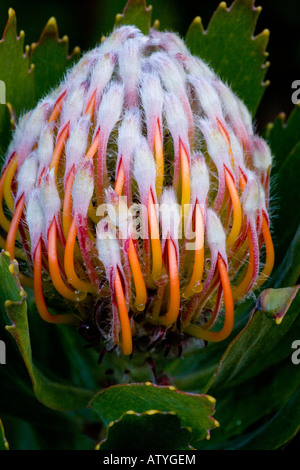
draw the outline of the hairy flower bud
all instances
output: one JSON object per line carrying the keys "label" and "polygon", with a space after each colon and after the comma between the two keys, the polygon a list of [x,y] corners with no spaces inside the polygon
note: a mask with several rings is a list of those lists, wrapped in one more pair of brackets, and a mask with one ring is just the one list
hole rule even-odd
{"label": "hairy flower bud", "polygon": [[[103,43],[85,55],[67,74],[60,86],[21,119],[10,145],[0,182],[0,226],[7,235],[5,248],[13,259],[16,237],[22,243],[28,259],[27,273],[31,268],[37,308],[42,318],[51,322],[77,323],[88,318],[98,325],[108,349],[114,344],[126,355],[146,342],[149,349],[158,342],[154,338],[177,334],[186,338],[195,337],[209,341],[221,341],[231,334],[234,322],[234,302],[245,297],[253,289],[262,285],[272,271],[274,254],[268,215],[271,154],[266,142],[255,134],[248,109],[225,83],[199,58],[192,56],[183,41],[174,33],[151,31],[147,37],[132,25],[115,29]],[[48,311],[43,287],[46,282],[52,282],[59,295],[64,298],[75,314],[53,315]],[[24,283],[31,280],[23,276]]]}

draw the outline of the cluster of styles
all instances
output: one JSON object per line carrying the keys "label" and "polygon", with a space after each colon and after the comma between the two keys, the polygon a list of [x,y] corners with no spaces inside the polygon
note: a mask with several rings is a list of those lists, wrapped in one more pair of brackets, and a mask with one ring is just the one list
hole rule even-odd
{"label": "cluster of styles", "polygon": [[[59,87],[39,102],[36,107],[21,118],[8,151],[0,182],[0,205],[1,243],[8,256],[21,260],[20,283],[33,286],[37,309],[41,317],[48,322],[77,324],[92,318],[100,328],[107,349],[118,346],[124,355],[132,354],[135,338],[148,335],[150,343],[171,333],[219,342],[231,334],[234,324],[234,304],[255,288],[259,288],[271,273],[274,261],[274,250],[269,228],[268,204],[271,157],[267,144],[254,131],[249,112],[241,101],[200,58],[193,56],[175,33],[152,31],[147,36],[131,25],[117,29],[96,48],[86,53],[68,73]],[[67,313],[51,314],[46,305],[54,290],[68,302]],[[138,222],[144,236],[138,238],[132,207],[136,204],[143,206]],[[117,217],[110,217],[110,211],[96,211],[104,204],[116,209]]]}

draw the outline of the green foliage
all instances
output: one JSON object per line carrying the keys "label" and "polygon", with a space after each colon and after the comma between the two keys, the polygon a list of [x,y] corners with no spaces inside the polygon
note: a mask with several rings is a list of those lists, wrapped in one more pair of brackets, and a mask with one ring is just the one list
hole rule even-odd
{"label": "green foliage", "polygon": [[148,33],[151,26],[152,6],[146,7],[146,0],[128,0],[125,6],[123,13],[116,16],[115,25],[120,26],[126,24],[132,24],[137,26],[144,34]]}
{"label": "green foliage", "polygon": [[17,37],[17,33],[16,16],[14,11],[10,8],[8,21],[3,35],[3,39],[0,43],[0,60],[1,80],[3,80],[6,86],[6,100],[13,105],[14,111],[18,115],[24,111],[30,109],[35,105],[34,94],[34,67],[30,65],[27,47],[24,55],[24,40],[25,34],[23,30]]}
{"label": "green foliage", "polygon": [[300,268],[300,224],[295,233],[291,243],[287,250],[285,247],[285,255],[281,264],[273,276],[273,283],[276,288],[280,286],[285,287],[290,285],[294,285],[299,282]]}
{"label": "green foliage", "polygon": [[[0,156],[4,155],[7,148],[11,139],[12,133],[12,127],[11,116],[8,105],[1,104],[3,105],[0,105]],[[2,165],[2,160],[1,162],[1,167]]]}
{"label": "green foliage", "polygon": [[137,413],[130,411],[125,413],[119,419],[109,423],[106,439],[99,444],[99,450],[123,450],[127,451],[134,450],[143,450],[148,451],[149,449],[162,450],[188,450],[191,437],[188,429],[181,426],[180,418],[173,412],[154,412]]}
{"label": "green foliage", "polygon": [[75,48],[71,55],[68,57],[68,39],[66,35],[60,40],[57,25],[55,18],[50,18],[45,27],[38,42],[31,45],[29,54],[30,64],[34,65],[34,80],[35,100],[38,100],[53,88],[58,85],[65,72],[79,56],[80,52],[79,48]]}
{"label": "green foliage", "polygon": [[[300,108],[297,104],[286,123],[283,113],[272,123],[268,125],[265,131],[265,137],[268,141],[273,153],[274,163],[272,173],[274,184],[271,195],[274,199],[274,203],[276,214],[274,220],[273,229],[275,234],[280,234],[276,241],[277,245],[277,261],[282,259],[286,251],[286,247],[290,245],[300,223],[300,218],[299,211],[295,210],[300,205],[300,195],[297,186],[294,182],[295,175],[299,173],[300,159]],[[300,273],[300,264],[298,260],[298,274]]]}
{"label": "green foliage", "polygon": [[[234,340],[230,344],[224,354],[208,388],[210,393],[216,393],[219,389],[230,387],[243,382],[253,377],[266,368],[266,361],[275,360],[278,350],[281,346],[281,341],[285,334],[292,326],[298,314],[299,308],[300,296],[298,295],[294,301],[294,298],[297,294],[299,287],[294,288],[276,289],[267,289],[261,294],[246,326]],[[280,357],[284,358],[284,351],[281,351]],[[293,300],[292,308],[288,309]]]}
{"label": "green foliage", "polygon": [[175,412],[180,420],[182,426],[191,428],[192,436],[192,442],[195,444],[200,440],[206,437],[208,430],[216,427],[216,423],[212,416],[214,409],[214,399],[208,395],[190,394],[181,392],[172,387],[166,387],[154,385],[149,382],[144,384],[135,384],[119,385],[108,388],[102,391],[93,398],[90,404],[91,408],[98,413],[102,421],[107,425],[129,411],[133,411],[136,413],[144,413],[148,411],[155,410],[162,412]]}
{"label": "green foliage", "polygon": [[273,123],[269,123],[265,129],[264,136],[267,140],[272,150],[274,158],[274,164],[277,171],[285,161],[287,156],[295,149],[300,140],[299,132],[300,128],[300,105],[295,105],[294,109],[286,122],[285,113],[281,113]]}
{"label": "green foliage", "polygon": [[57,25],[54,18],[50,19],[44,29],[38,42],[24,48],[25,32],[21,31],[18,37],[16,16],[14,10],[10,8],[8,14],[8,20],[0,46],[0,78],[6,85],[6,101],[10,108],[4,105],[0,105],[0,153],[4,154],[8,146],[11,135],[11,120],[17,120],[20,115],[34,107],[38,100],[44,96],[59,83],[67,69],[79,55],[79,48],[75,48],[71,55],[68,55],[68,37],[59,38]]}
{"label": "green foliage", "polygon": [[[266,287],[256,299],[250,297],[236,306],[236,322],[231,340],[201,348],[197,343],[191,344],[182,357],[153,357],[155,372],[151,369],[147,353],[128,359],[109,352],[97,366],[98,353],[93,349],[84,347],[85,343],[73,327],[45,324],[37,315],[32,289],[23,290],[19,284],[16,263],[11,263],[6,254],[0,254],[0,338],[5,340],[9,362],[0,369],[0,413],[11,448],[56,449],[92,449],[102,440],[98,448],[102,450],[130,449],[133,442],[135,449],[177,450],[190,448],[205,449],[279,449],[296,436],[299,426],[299,376],[296,365],[291,362],[291,343],[300,337],[299,297],[300,247],[299,191],[295,182],[295,175],[299,174],[300,142],[300,109],[297,105],[288,120],[281,115],[265,129],[264,137],[268,140],[274,157],[273,176],[274,186],[271,200],[276,214],[273,223],[276,253],[276,267]],[[193,53],[198,54],[210,64],[244,101],[254,115],[266,88],[265,75],[268,67],[266,49],[269,34],[266,30],[254,37],[254,32],[260,10],[252,0],[235,0],[229,9],[221,2],[205,31],[198,16],[188,30],[186,40]],[[12,129],[19,116],[59,83],[68,68],[79,55],[78,47],[69,55],[67,37],[60,39],[55,19],[50,19],[37,42],[24,48],[24,32],[18,35],[14,10],[10,9],[8,20],[0,46],[0,79],[5,81],[7,105],[0,105],[0,153],[4,155],[10,141]],[[116,25],[135,24],[146,34],[150,29],[152,9],[143,0],[128,0],[123,13],[116,16]],[[0,421],[0,450],[8,447]],[[148,384],[157,378],[172,387]],[[92,433],[86,430],[95,428],[95,422],[99,427]],[[105,440],[101,426],[107,427]],[[54,304],[52,308],[58,310],[63,306]]]}
{"label": "green foliage", "polygon": [[6,329],[14,338],[23,358],[33,385],[33,388],[38,399],[47,406],[54,409],[62,411],[67,411],[85,407],[92,395],[90,391],[73,387],[68,384],[58,383],[52,381],[45,377],[33,363],[27,313],[26,293],[18,283],[17,275],[14,276],[9,270],[9,266],[16,270],[16,266],[10,262],[8,257],[3,251],[0,255],[0,298],[5,300],[5,306],[8,317],[12,324],[7,326]]}

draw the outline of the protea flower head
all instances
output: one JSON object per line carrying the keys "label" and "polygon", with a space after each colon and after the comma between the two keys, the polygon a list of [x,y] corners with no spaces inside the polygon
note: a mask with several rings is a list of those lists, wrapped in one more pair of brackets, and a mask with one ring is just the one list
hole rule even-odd
{"label": "protea flower head", "polygon": [[[272,272],[274,253],[269,227],[268,205],[271,158],[269,147],[254,131],[249,112],[239,99],[200,58],[193,56],[175,33],[152,31],[146,36],[133,26],[124,26],[117,29],[98,47],[88,52],[68,73],[59,87],[39,102],[36,108],[22,117],[15,131],[2,174],[0,188],[1,199],[0,210],[1,231],[6,233],[5,249],[13,261],[15,256],[27,259],[27,270],[21,279],[25,284],[32,277],[37,308],[43,320],[56,323],[78,323],[90,319],[100,330],[108,349],[117,344],[125,355],[132,354],[134,340],[147,337],[150,346],[170,334],[219,342],[231,333],[234,323],[234,303],[262,284]],[[59,295],[71,304],[73,313],[51,314],[47,307],[48,284],[53,285]]]}

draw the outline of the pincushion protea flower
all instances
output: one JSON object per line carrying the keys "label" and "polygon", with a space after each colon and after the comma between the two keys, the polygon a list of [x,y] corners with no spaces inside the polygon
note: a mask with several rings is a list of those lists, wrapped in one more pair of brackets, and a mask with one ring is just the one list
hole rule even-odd
{"label": "pincushion protea flower", "polygon": [[[267,143],[254,133],[249,112],[245,106],[202,60],[191,55],[179,37],[173,33],[152,31],[147,37],[134,27],[124,26],[114,31],[100,46],[89,52],[70,70],[61,85],[21,119],[9,149],[0,184],[0,229],[6,233],[5,249],[11,258],[22,257],[28,261],[27,273],[21,275],[21,281],[29,283],[32,277],[37,308],[43,320],[56,323],[78,323],[91,317],[101,331],[108,347],[120,344],[123,354],[132,354],[133,338],[148,335],[150,346],[171,331],[209,341],[221,341],[231,333],[234,322],[234,303],[262,284],[272,272],[274,253],[269,227],[268,205],[271,156]],[[48,310],[45,286],[50,281],[63,298],[71,303],[75,314],[51,314]],[[222,327],[212,328],[218,319],[223,316]]]}

